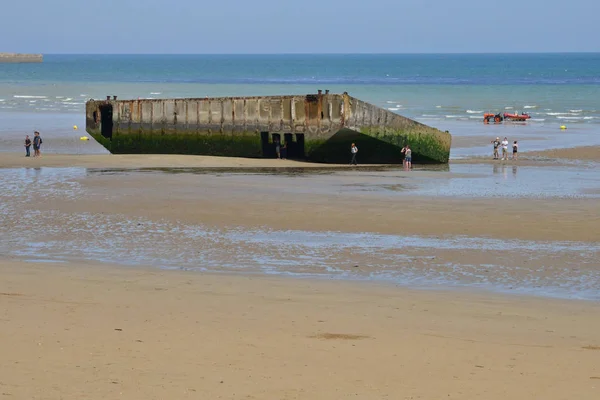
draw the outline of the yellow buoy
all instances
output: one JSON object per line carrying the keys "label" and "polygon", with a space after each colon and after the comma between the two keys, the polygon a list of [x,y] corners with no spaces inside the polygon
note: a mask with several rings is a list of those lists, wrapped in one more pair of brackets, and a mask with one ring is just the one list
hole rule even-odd
{"label": "yellow buoy", "polygon": [[89,140],[90,139],[86,136],[82,136],[81,135],[80,140],[85,141]]}
{"label": "yellow buoy", "polygon": [[563,125],[561,126],[560,127],[561,130],[565,130],[568,128],[564,125]]}

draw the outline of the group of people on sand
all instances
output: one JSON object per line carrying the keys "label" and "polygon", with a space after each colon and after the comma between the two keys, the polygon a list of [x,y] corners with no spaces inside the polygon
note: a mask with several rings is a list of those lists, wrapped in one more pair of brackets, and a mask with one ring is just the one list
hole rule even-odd
{"label": "group of people on sand", "polygon": [[41,146],[43,142],[39,132],[35,130],[33,140],[31,140],[29,135],[26,135],[25,142],[24,140],[24,145],[26,153],[25,157],[31,157],[31,146],[33,146],[33,157],[41,157]]}
{"label": "group of people on sand", "polygon": [[[493,144],[493,160],[508,160],[508,152],[509,142],[506,136],[501,142],[499,137],[498,137],[490,142]],[[515,140],[512,145],[512,159],[517,161],[518,157],[518,142]],[[500,146],[502,149],[502,155],[500,158],[499,151]]]}
{"label": "group of people on sand", "polygon": [[[412,150],[408,144],[401,149],[401,153],[404,154],[403,165],[405,169],[412,169]],[[357,165],[357,158],[358,148],[355,143],[352,143],[350,150],[351,154],[351,158],[350,165]]]}

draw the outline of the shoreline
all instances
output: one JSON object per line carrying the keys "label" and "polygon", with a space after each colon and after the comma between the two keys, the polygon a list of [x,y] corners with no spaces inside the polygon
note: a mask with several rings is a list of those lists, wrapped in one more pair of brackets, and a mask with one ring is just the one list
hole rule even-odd
{"label": "shoreline", "polygon": [[550,400],[567,398],[592,399],[597,393],[595,381],[600,375],[597,359],[600,304],[596,303],[441,291],[416,291],[387,285],[189,273],[182,271],[161,271],[90,264],[42,266],[0,259],[0,336],[2,393],[18,398],[43,398],[51,400],[68,397],[96,400],[115,397],[144,398],[204,397],[280,399],[287,398],[331,399],[352,397],[362,399],[408,396],[426,398],[451,397],[465,399],[485,398],[493,400],[530,397],[535,386],[535,396]]}
{"label": "shoreline", "polygon": [[[15,168],[35,166],[40,167],[75,167],[98,168],[245,168],[299,168],[343,170],[356,168],[360,169],[379,168],[402,168],[401,164],[362,164],[352,167],[346,164],[330,164],[309,162],[305,161],[252,158],[159,154],[141,154],[123,155],[101,154],[43,154],[40,159],[28,158],[12,153],[0,153],[0,168]],[[600,162],[600,146],[583,146],[571,148],[526,152],[519,153],[519,160],[494,160],[487,156],[474,156],[451,159],[448,164],[502,164],[528,166],[569,166],[575,164],[564,161]],[[447,164],[417,164],[416,167],[430,169]]]}

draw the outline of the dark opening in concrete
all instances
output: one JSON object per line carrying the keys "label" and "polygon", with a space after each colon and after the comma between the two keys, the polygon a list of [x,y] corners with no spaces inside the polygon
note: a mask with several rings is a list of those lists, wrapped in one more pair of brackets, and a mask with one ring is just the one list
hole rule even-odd
{"label": "dark opening in concrete", "polygon": [[271,155],[271,151],[269,143],[269,132],[261,132],[261,142],[262,156],[265,157],[270,157]]}
{"label": "dark opening in concrete", "polygon": [[105,138],[112,139],[113,125],[113,107],[109,104],[99,106],[101,117],[100,115],[101,123],[101,133]]}
{"label": "dark opening in concrete", "polygon": [[296,152],[294,156],[294,157],[302,159],[306,158],[305,157],[305,139],[304,134],[296,134]]}

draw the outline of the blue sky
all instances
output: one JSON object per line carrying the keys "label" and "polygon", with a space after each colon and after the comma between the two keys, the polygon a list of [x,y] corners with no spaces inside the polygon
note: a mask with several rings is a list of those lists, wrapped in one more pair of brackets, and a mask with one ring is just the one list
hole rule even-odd
{"label": "blue sky", "polygon": [[0,51],[55,53],[450,53],[479,52],[569,52],[600,51],[600,0],[506,0],[497,2],[484,0],[305,0],[301,1],[271,0],[217,0],[208,2],[200,0],[2,0],[2,23],[0,27]]}

